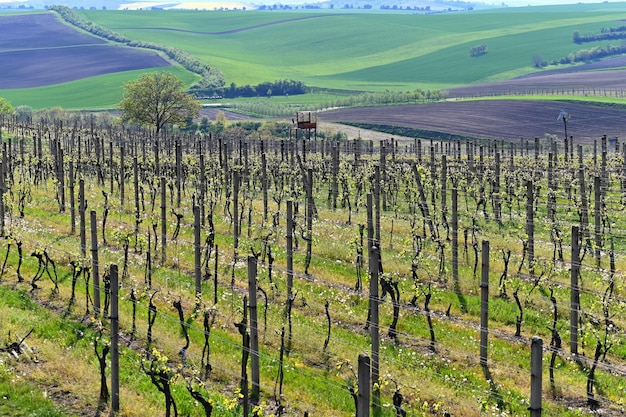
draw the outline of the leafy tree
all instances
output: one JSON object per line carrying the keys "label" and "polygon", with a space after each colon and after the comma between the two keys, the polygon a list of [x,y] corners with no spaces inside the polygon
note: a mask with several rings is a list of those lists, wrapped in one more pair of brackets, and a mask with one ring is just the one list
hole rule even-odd
{"label": "leafy tree", "polygon": [[8,116],[12,115],[16,112],[15,111],[13,107],[9,101],[4,98],[0,97],[0,116]]}
{"label": "leafy tree", "polygon": [[198,116],[201,103],[186,92],[183,82],[171,73],[161,71],[143,74],[137,80],[126,83],[123,97],[118,106],[122,112],[122,120],[135,122],[150,125],[155,128],[157,135],[165,125],[184,124],[186,120]]}
{"label": "leafy tree", "polygon": [[28,122],[32,119],[33,113],[33,108],[27,105],[20,105],[15,108],[15,111],[17,115],[17,120],[20,122]]}

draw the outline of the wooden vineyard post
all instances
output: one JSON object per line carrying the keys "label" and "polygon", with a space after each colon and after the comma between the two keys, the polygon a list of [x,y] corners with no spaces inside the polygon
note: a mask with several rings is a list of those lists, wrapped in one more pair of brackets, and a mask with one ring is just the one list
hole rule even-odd
{"label": "wooden vineyard post", "polygon": [[597,176],[594,179],[594,198],[595,202],[594,207],[594,221],[595,249],[595,253],[596,267],[601,268],[601,251],[602,243],[601,220],[602,203],[601,192],[601,177]]}
{"label": "wooden vineyard post", "polygon": [[160,169],[159,150],[158,141],[155,141],[155,143],[153,147],[154,155],[154,162],[155,166],[154,168],[154,172],[156,176],[160,175]]}
{"label": "wooden vineyard post", "polygon": [[[66,205],[65,196],[65,181],[63,163],[64,157],[64,153],[59,143],[58,147],[57,164],[57,177],[59,181],[60,202],[61,208],[61,212],[65,212]],[[2,189],[4,190],[5,186],[4,182],[5,182],[6,167],[5,158],[5,153],[3,153],[2,174]],[[4,211],[4,203],[2,203],[2,207]],[[2,235],[4,235],[4,229],[3,231]]]}
{"label": "wooden vineyard post", "polygon": [[201,261],[201,235],[200,231],[201,227],[200,214],[200,209],[198,205],[193,206],[194,220],[194,266],[195,288],[195,292],[197,297],[202,294],[202,284]]}
{"label": "wooden vineyard post", "polygon": [[626,192],[626,143],[623,143],[622,146],[621,154],[623,162],[621,168],[621,175],[622,179],[621,184],[621,191],[622,193]]}
{"label": "wooden vineyard post", "polygon": [[487,365],[488,351],[488,321],[489,311],[488,313],[489,305],[489,269],[490,265],[489,260],[489,241],[482,241],[482,271],[480,288],[481,286],[481,309],[480,314],[481,318],[480,331],[480,362],[481,366],[486,367]]}
{"label": "wooden vineyard post", "polygon": [[125,204],[125,147],[121,145],[120,150],[120,155],[119,178],[120,201],[120,204],[123,207]]}
{"label": "wooden vineyard post", "polygon": [[166,259],[166,239],[167,227],[166,216],[167,212],[166,191],[166,182],[165,177],[161,177],[160,181],[161,213],[161,263],[165,265]]}
{"label": "wooden vineyard post", "polygon": [[92,268],[93,284],[93,293],[94,313],[95,317],[99,317],[100,313],[100,291],[99,270],[98,247],[97,234],[96,211],[91,209],[90,216],[91,242]]}
{"label": "wooden vineyard post", "polygon": [[113,164],[113,142],[109,140],[109,180],[110,178],[109,187],[109,193],[112,197],[114,190],[114,178],[115,176],[113,172],[114,165]]}
{"label": "wooden vineyard post", "polygon": [[532,274],[534,262],[534,206],[533,183],[531,180],[526,181],[527,194],[526,217],[526,229],[528,240],[528,267]]}
{"label": "wooden vineyard post", "polygon": [[531,342],[531,381],[530,404],[529,408],[530,412],[530,417],[541,417],[542,413],[542,375],[543,341],[540,337],[534,336]]}
{"label": "wooden vineyard post", "polygon": [[239,196],[240,174],[238,170],[233,170],[233,231],[233,248],[234,252],[233,257],[233,265],[237,260],[237,256],[239,241],[239,201]]}
{"label": "wooden vineyard post", "polygon": [[313,237],[312,232],[313,218],[316,213],[313,198],[313,169],[309,168],[307,171],[306,194],[306,246],[305,269],[305,275],[309,275],[309,269],[312,259],[312,249]]}
{"label": "wooden vineyard post", "polygon": [[452,274],[454,285],[457,286],[459,285],[459,279],[458,244],[458,190],[455,186],[452,190],[452,233],[452,240],[451,244],[452,250]]}
{"label": "wooden vineyard post", "polygon": [[257,260],[255,256],[248,256],[248,304],[250,321],[249,323],[251,366],[252,388],[250,398],[253,403],[258,403],[260,396],[260,378],[259,355],[258,325],[257,312]]}
{"label": "wooden vineyard post", "polygon": [[200,189],[198,206],[200,206],[200,211],[201,225],[204,226],[206,217],[205,214],[205,205],[206,187],[205,164],[204,154],[202,152],[202,144],[200,141],[199,148],[200,146],[199,165],[199,189]]}
{"label": "wooden vineyard post", "polygon": [[428,180],[431,185],[431,200],[433,212],[436,207],[436,200],[435,196],[436,192],[436,187],[435,185],[437,177],[437,166],[435,146],[432,146],[432,140],[431,143],[430,154],[431,156],[430,175]]}
{"label": "wooden vineyard post", "polygon": [[332,160],[332,209],[335,210],[337,209],[337,203],[339,191],[338,185],[339,165],[339,156],[340,152],[339,147],[336,143],[333,143],[331,150]]}
{"label": "wooden vineyard post", "polygon": [[380,197],[381,193],[380,188],[380,168],[377,164],[375,167],[374,184],[374,201],[373,199],[374,207],[374,229],[375,233],[373,238],[379,242],[380,242],[381,235],[380,234],[380,214],[381,216],[380,207]]}
{"label": "wooden vineyard post", "polygon": [[589,224],[588,215],[588,210],[587,191],[585,183],[582,146],[580,144],[578,148],[579,169],[578,171],[579,189],[581,205],[581,226],[585,239],[589,241],[590,235],[588,225]]}
{"label": "wooden vineyard post", "polygon": [[555,214],[556,208],[554,202],[555,198],[552,194],[556,192],[554,185],[554,175],[553,171],[554,159],[553,155],[555,155],[552,151],[548,155],[548,167],[547,176],[548,188],[547,209],[548,221],[554,222],[555,218]]}
{"label": "wooden vineyard post", "polygon": [[379,380],[379,348],[380,343],[379,320],[379,279],[380,257],[380,250],[378,246],[378,241],[373,240],[369,261],[370,275],[370,298],[369,296],[371,316],[369,329],[371,337],[371,381],[373,402],[372,407],[374,416],[378,416],[381,412],[380,401],[380,390],[378,386]]}
{"label": "wooden vineyard post", "polygon": [[287,204],[286,240],[287,274],[287,296],[288,302],[292,299],[293,285],[293,202],[288,199]]}
{"label": "wooden vineyard post", "polygon": [[141,218],[140,201],[139,183],[138,160],[136,156],[133,159],[133,174],[134,192],[135,214],[135,236],[138,236],[139,230],[139,226]]}
{"label": "wooden vineyard post", "polygon": [[262,176],[261,180],[262,184],[263,204],[263,221],[266,222],[268,218],[268,190],[267,167],[267,162],[266,155],[264,149],[264,142],[262,141],[260,142],[261,150],[261,168]]}
{"label": "wooden vineyard post", "polygon": [[118,343],[119,331],[119,326],[118,291],[118,267],[114,264],[110,266],[110,295],[111,345],[111,415],[114,416],[119,412],[119,349]]}
{"label": "wooden vineyard post", "polygon": [[422,146],[421,139],[417,139],[417,154],[418,164],[421,164],[422,162]]}
{"label": "wooden vineyard post", "polygon": [[73,236],[76,230],[75,207],[75,190],[74,167],[74,163],[70,159],[69,164],[69,188],[70,208],[71,226],[71,230],[70,234]]}
{"label": "wooden vineyard post", "polygon": [[182,147],[180,141],[176,140],[175,143],[175,151],[176,173],[176,182],[177,198],[176,200],[177,208],[180,208],[181,202],[181,197],[182,175]]}
{"label": "wooden vineyard post", "polygon": [[446,155],[442,155],[441,160],[441,202],[442,222],[447,224],[447,174],[447,160]]}
{"label": "wooden vineyard post", "polygon": [[495,152],[495,169],[494,176],[492,192],[493,191],[494,204],[495,218],[497,223],[500,224],[502,223],[501,213],[502,214],[501,206],[500,189],[501,165],[500,156],[500,152]]}
{"label": "wooden vineyard post", "polygon": [[1,161],[0,164],[0,236],[5,236],[5,213],[4,196],[6,189],[4,172],[5,166]]}
{"label": "wooden vineyard post", "polygon": [[356,417],[369,417],[370,415],[370,358],[366,355],[360,354],[358,358],[358,385],[357,404]]}
{"label": "wooden vineyard post", "polygon": [[571,282],[570,289],[571,293],[570,304],[570,350],[572,355],[578,355],[578,331],[579,309],[580,304],[579,297],[579,292],[578,279],[580,266],[579,253],[579,228],[576,226],[572,226],[571,249]]}
{"label": "wooden vineyard post", "polygon": [[[382,210],[387,211],[387,196],[384,187],[387,181],[386,170],[386,164],[387,146],[385,141],[380,141],[380,160],[378,170],[379,175],[377,183],[378,191],[378,196],[379,201],[382,201]],[[377,227],[378,234],[377,238],[380,243],[380,238],[379,227]],[[377,216],[378,220],[379,218],[378,214]]]}
{"label": "wooden vineyard post", "polygon": [[79,210],[80,232],[80,243],[81,253],[83,257],[86,257],[86,213],[85,190],[85,186],[84,179],[81,178],[79,181]]}

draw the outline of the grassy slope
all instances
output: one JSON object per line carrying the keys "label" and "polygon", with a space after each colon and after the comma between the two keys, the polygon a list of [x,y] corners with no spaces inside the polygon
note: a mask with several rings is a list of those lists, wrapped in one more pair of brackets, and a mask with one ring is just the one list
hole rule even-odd
{"label": "grassy slope", "polygon": [[[136,79],[147,70],[136,70],[94,77],[73,82],[50,86],[29,89],[9,90],[0,90],[0,97],[4,97],[11,102],[13,106],[29,105],[35,109],[39,109],[60,106],[66,109],[94,109],[115,107],[122,97],[124,83]],[[157,70],[171,72],[187,83],[192,83],[198,77],[179,66],[173,67],[165,67]]]}
{"label": "grassy slope", "polygon": [[[477,82],[499,80],[533,71],[532,56],[538,54],[548,60],[560,58],[575,50],[590,47],[574,45],[571,41],[572,31],[595,32],[604,27],[610,27],[621,15],[615,11],[615,5],[605,11],[598,5],[594,8],[576,5],[559,8],[535,8],[435,15],[422,15],[367,13],[336,14],[235,12],[124,12],[84,11],[86,17],[131,37],[175,45],[222,69],[228,81],[239,84],[254,83],[281,78],[294,78],[319,87],[369,90],[427,88],[461,85]],[[272,21],[282,23],[230,34],[202,34],[157,30],[152,28],[171,28],[209,32],[216,32],[244,28]],[[485,42],[490,53],[480,58],[469,58],[470,46]],[[318,16],[307,20],[285,21],[308,16]]]}
{"label": "grassy slope", "polygon": [[[295,79],[319,88],[369,91],[443,88],[487,81],[503,80],[535,71],[531,58],[537,54],[549,61],[595,44],[574,45],[571,41],[572,31],[597,32],[603,27],[616,26],[619,19],[626,17],[626,5],[621,3],[504,9],[435,15],[417,15],[393,13],[291,12],[105,11],[81,11],[88,19],[133,38],[171,45],[189,52],[223,71],[227,81],[242,85],[282,79]],[[0,91],[0,95],[9,99],[14,105],[27,104],[37,108],[59,105],[66,108],[95,108],[113,106],[121,95],[123,82],[138,75],[134,71],[78,81],[52,87]],[[488,54],[479,58],[470,58],[469,53],[471,46],[487,43]],[[253,27],[257,28],[228,34],[215,33]],[[191,74],[175,69],[187,81],[191,81]],[[162,28],[175,29],[189,32],[166,30]]]}

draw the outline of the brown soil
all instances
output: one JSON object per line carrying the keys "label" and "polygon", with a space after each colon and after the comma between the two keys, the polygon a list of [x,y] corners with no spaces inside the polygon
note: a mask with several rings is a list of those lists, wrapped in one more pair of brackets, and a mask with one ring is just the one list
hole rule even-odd
{"label": "brown soil", "polygon": [[557,120],[561,109],[566,110],[571,116],[567,125],[568,133],[579,143],[588,143],[605,135],[620,138],[626,137],[626,110],[597,107],[589,105],[546,101],[484,100],[482,101],[451,101],[429,104],[343,109],[321,113],[318,118],[327,122],[354,122],[398,126],[461,135],[470,137],[512,140],[542,138],[547,134],[564,137],[564,123]]}
{"label": "brown soil", "polygon": [[124,71],[166,66],[171,64],[157,53],[109,44],[98,38],[78,31],[62,23],[52,14],[30,14],[0,17],[0,31],[3,35],[0,39],[0,89],[30,88],[57,84],[100,75]]}
{"label": "brown soil", "polygon": [[563,66],[507,81],[472,85],[444,90],[444,94],[449,98],[447,102],[429,104],[343,109],[325,112],[319,115],[319,120],[339,123],[343,122],[362,123],[397,126],[474,137],[512,140],[541,138],[548,134],[565,137],[565,125],[557,119],[561,109],[566,110],[571,116],[567,126],[569,136],[574,136],[575,142],[588,143],[603,136],[626,138],[626,110],[583,104],[552,101],[510,100],[455,101],[456,98],[532,94],[563,94],[602,95],[623,97],[626,93],[626,70],[620,68],[626,67],[626,55],[578,66]]}

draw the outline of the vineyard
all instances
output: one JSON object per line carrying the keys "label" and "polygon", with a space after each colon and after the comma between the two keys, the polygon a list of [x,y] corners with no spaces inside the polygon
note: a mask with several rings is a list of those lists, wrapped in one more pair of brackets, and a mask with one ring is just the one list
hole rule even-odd
{"label": "vineyard", "polygon": [[[626,145],[602,137],[583,147],[570,138],[505,141],[327,141],[174,134],[168,132],[157,138],[148,132],[101,125],[93,116],[23,124],[5,119],[0,126],[3,149],[0,173],[0,264],[0,414],[65,416],[72,415],[261,416],[426,416],[529,415],[623,415],[626,365],[624,304]],[[40,401],[53,410],[44,415],[28,410]]]}

